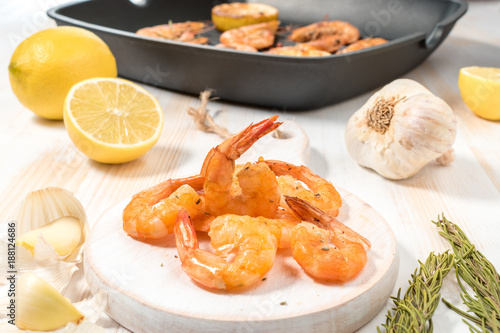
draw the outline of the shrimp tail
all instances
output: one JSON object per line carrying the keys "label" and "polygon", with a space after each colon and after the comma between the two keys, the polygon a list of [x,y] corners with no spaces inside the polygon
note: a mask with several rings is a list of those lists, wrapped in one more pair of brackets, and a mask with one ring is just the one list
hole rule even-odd
{"label": "shrimp tail", "polygon": [[224,261],[213,254],[199,249],[199,245],[194,226],[186,209],[181,209],[178,214],[176,223],[174,229],[177,251],[182,264],[182,268],[189,277],[198,283],[208,288],[221,289],[226,289],[226,285],[220,275],[222,268],[226,263]]}
{"label": "shrimp tail", "polygon": [[202,168],[201,174],[206,174],[207,169],[209,164],[216,152],[223,153],[227,159],[235,161],[237,159],[245,152],[259,139],[274,130],[282,124],[282,122],[275,122],[278,116],[276,115],[255,124],[252,124],[239,133],[231,137],[210,151],[205,158]]}
{"label": "shrimp tail", "polygon": [[331,217],[326,215],[325,213],[318,208],[299,198],[289,196],[285,195],[285,200],[287,204],[292,210],[299,219],[312,223],[322,228],[327,229],[328,227],[328,222]]}
{"label": "shrimp tail", "polygon": [[235,137],[229,145],[229,151],[226,155],[230,158],[235,160],[241,156],[245,152],[258,140],[262,137],[271,132],[280,126],[283,122],[276,122],[277,117],[279,116],[275,115],[256,124],[253,124],[249,126]]}
{"label": "shrimp tail", "polygon": [[303,220],[314,224],[320,227],[331,231],[335,233],[337,237],[356,243],[360,243],[367,252],[371,247],[370,241],[342,223],[330,215],[327,214],[320,209],[301,199],[288,196],[285,196],[285,201],[290,208],[296,215],[298,217]]}
{"label": "shrimp tail", "polygon": [[198,175],[183,178],[173,179],[169,179],[135,194],[133,197],[133,199],[141,197],[145,198],[149,198],[149,204],[152,205],[169,196],[173,192],[183,185],[188,185],[197,191],[201,191],[204,181],[204,177]]}

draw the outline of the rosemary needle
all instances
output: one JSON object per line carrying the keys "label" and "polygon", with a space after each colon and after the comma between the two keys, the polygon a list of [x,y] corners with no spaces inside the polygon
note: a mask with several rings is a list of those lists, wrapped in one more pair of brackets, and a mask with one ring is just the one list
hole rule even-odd
{"label": "rosemary needle", "polygon": [[[391,297],[396,307],[392,309],[394,313],[388,312],[386,322],[383,326],[387,332],[433,332],[432,317],[439,303],[440,297],[440,291],[443,280],[453,266],[454,260],[453,254],[446,252],[436,255],[432,251],[424,263],[419,261],[420,267],[418,271],[411,275],[412,279],[410,285],[403,298],[400,298],[401,288],[396,297]],[[382,332],[378,326],[377,332]]]}
{"label": "rosemary needle", "polygon": [[[469,309],[467,312],[461,310],[452,305],[447,301],[443,299],[443,301],[448,307],[469,320],[464,320],[469,326],[470,332],[487,332],[491,331],[496,332],[500,332],[500,280],[499,275],[491,262],[479,251],[475,247],[470,241],[463,231],[456,224],[446,219],[443,214],[437,221],[431,221],[441,229],[440,234],[449,241],[455,255],[457,280],[462,292],[461,297],[464,303]],[[462,283],[464,282],[470,287],[474,293],[472,296]]]}

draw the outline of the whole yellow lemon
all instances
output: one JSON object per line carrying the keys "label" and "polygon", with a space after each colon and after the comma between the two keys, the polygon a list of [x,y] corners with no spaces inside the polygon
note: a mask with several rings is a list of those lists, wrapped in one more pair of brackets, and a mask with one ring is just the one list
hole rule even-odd
{"label": "whole yellow lemon", "polygon": [[63,119],[63,106],[66,95],[74,84],[88,78],[97,77],[117,77],[116,61],[108,46],[95,34],[85,29],[67,26],[62,26],[45,30],[34,34],[26,39],[15,49],[9,65],[9,77],[12,89],[14,93],[22,104],[39,116],[48,119]]}

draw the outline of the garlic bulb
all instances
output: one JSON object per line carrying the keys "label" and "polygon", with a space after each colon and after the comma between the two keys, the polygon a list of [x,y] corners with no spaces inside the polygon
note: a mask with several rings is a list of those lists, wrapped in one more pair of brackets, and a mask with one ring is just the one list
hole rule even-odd
{"label": "garlic bulb", "polygon": [[17,285],[18,290],[16,300],[17,313],[15,323],[19,328],[40,331],[53,330],[64,326],[70,322],[79,323],[84,317],[71,303],[68,299],[63,296],[54,288],[48,283],[36,275],[28,272],[23,274],[18,278]]}
{"label": "garlic bulb", "polygon": [[417,82],[407,79],[398,79],[387,85],[370,97],[368,101],[357,111],[352,115],[347,124],[345,134],[345,140],[347,148],[352,157],[361,165],[372,169],[388,179],[405,179],[415,174],[429,162],[446,154],[447,157],[439,160],[448,163],[449,159],[453,155],[449,152],[456,136],[456,120],[452,109],[443,101]]}

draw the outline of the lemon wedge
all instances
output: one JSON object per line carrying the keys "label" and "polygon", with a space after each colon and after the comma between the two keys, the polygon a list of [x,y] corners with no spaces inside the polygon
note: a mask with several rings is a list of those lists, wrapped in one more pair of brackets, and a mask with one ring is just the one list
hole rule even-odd
{"label": "lemon wedge", "polygon": [[225,31],[247,25],[255,24],[277,20],[279,13],[277,9],[269,5],[258,3],[250,3],[235,2],[231,3],[226,3],[214,6],[211,11],[212,21],[217,29],[221,31]]}
{"label": "lemon wedge", "polygon": [[72,86],[66,97],[64,105],[64,123],[70,138],[79,150],[93,160],[104,163],[123,163],[136,159],[146,153],[158,141],[163,125],[163,114],[160,106],[156,98],[143,88],[127,80],[115,78],[92,78],[80,82]]}
{"label": "lemon wedge", "polygon": [[490,120],[500,120],[500,68],[482,67],[473,66],[462,68],[459,73],[458,85],[462,98],[467,106],[478,116]]}

